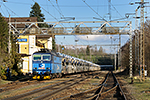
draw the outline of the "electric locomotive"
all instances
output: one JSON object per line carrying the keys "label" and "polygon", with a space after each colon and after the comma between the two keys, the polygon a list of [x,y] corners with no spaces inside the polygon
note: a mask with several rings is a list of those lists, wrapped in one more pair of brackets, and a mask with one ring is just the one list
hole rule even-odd
{"label": "electric locomotive", "polygon": [[33,77],[31,78],[36,79],[48,79],[56,77],[60,77],[62,76],[61,71],[62,70],[61,65],[62,57],[61,57],[54,52],[52,52],[48,50],[42,49],[44,50],[42,50],[38,52],[33,53],[32,65]]}

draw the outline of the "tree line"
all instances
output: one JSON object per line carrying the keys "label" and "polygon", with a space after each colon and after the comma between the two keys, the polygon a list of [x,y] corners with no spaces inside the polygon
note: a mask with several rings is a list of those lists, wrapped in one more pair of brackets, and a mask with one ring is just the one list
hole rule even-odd
{"label": "tree line", "polygon": [[[146,20],[144,24],[144,31],[145,41],[144,39],[145,46],[144,51],[145,49],[145,56],[144,60],[145,58],[145,63],[148,76],[150,76],[150,55],[149,57],[150,53],[150,49],[149,51],[150,45],[150,40],[149,42],[150,38],[150,20]],[[126,74],[129,75],[129,46],[130,42],[128,41],[123,47],[122,45],[122,49],[121,54],[122,54],[121,59],[122,59],[121,66],[125,68],[126,70]],[[137,75],[139,74],[139,70],[140,70],[139,66],[137,62],[138,62],[137,59],[134,58],[139,55],[140,55],[140,53],[135,55],[135,48],[136,50],[135,45],[135,36],[136,35],[132,36],[132,48],[133,64],[133,75]],[[140,34],[140,32],[135,33],[138,34]],[[139,46],[140,45],[140,41],[136,41],[139,42]],[[139,48],[140,51],[140,46]]]}
{"label": "tree line", "polygon": [[104,49],[101,47],[100,48],[94,47],[90,47],[88,44],[87,46],[83,48],[84,47],[66,47],[62,45],[58,45],[57,43],[56,47],[56,51],[62,53],[72,56],[72,57],[76,57],[84,60],[90,61],[97,64],[102,65],[113,65],[114,63],[114,54],[110,54],[106,53]]}

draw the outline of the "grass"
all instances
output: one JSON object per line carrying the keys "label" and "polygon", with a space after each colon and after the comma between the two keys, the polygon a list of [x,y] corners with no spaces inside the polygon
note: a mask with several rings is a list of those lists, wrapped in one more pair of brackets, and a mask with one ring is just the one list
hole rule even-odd
{"label": "grass", "polygon": [[[135,99],[138,100],[150,100],[150,80],[148,77],[144,82],[140,82],[139,79],[135,79],[133,84],[130,84],[131,80],[132,79],[127,78],[129,79],[125,79],[129,84],[130,88],[130,92]],[[147,91],[148,91],[148,93],[144,92]]]}
{"label": "grass", "polygon": [[98,83],[99,81],[99,79],[91,79],[91,83]]}
{"label": "grass", "polygon": [[4,80],[0,80],[0,85],[6,84],[11,82],[13,81]]}
{"label": "grass", "polygon": [[92,79],[82,85],[82,87],[80,87],[80,90],[84,91],[94,87],[97,85],[99,85],[100,81],[100,79]]}
{"label": "grass", "polygon": [[17,89],[4,92],[0,93],[0,100],[5,98],[8,97],[16,95],[30,91],[35,90],[33,89],[38,89],[42,87],[44,87],[48,85],[51,85],[53,83],[51,82],[45,82],[47,83],[37,84],[31,85],[22,87],[22,88]]}

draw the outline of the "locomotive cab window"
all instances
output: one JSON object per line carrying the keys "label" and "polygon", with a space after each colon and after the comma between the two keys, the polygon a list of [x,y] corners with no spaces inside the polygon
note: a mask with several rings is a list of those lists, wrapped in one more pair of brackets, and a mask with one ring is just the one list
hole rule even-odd
{"label": "locomotive cab window", "polygon": [[47,55],[43,55],[43,61],[50,61],[51,59],[51,55],[49,54]]}
{"label": "locomotive cab window", "polygon": [[33,60],[37,61],[40,60],[41,60],[41,55],[33,55]]}

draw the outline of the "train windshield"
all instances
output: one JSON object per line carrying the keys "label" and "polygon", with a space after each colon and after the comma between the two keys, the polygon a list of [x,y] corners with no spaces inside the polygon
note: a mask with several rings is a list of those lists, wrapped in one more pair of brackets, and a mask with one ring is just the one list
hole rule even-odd
{"label": "train windshield", "polygon": [[41,60],[41,55],[33,55],[33,60]]}
{"label": "train windshield", "polygon": [[51,55],[49,54],[45,55],[43,55],[43,60],[46,61],[50,61],[51,59]]}

